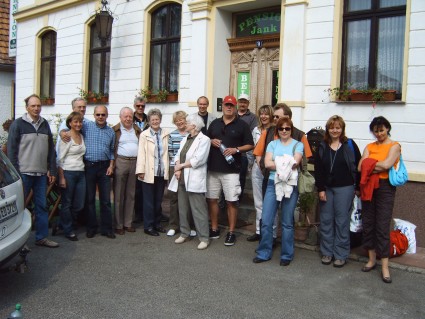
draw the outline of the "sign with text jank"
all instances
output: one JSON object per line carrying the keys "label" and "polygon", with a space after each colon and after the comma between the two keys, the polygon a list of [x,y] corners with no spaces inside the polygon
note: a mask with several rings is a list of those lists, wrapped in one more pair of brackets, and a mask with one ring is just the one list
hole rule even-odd
{"label": "sign with text jank", "polygon": [[255,36],[266,34],[273,34],[280,33],[280,27],[281,13],[279,8],[275,10],[260,11],[243,14],[236,15],[236,37]]}
{"label": "sign with text jank", "polygon": [[237,96],[238,98],[241,94],[245,94],[250,95],[250,73],[248,72],[238,72],[237,89]]}

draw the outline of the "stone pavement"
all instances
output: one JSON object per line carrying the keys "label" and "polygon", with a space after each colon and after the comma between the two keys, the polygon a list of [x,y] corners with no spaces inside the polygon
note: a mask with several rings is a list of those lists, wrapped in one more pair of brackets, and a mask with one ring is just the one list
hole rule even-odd
{"label": "stone pavement", "polygon": [[[421,247],[417,247],[417,251],[416,254],[405,254],[401,256],[390,259],[390,267],[394,269],[399,269],[411,272],[425,274],[425,248]],[[255,231],[255,212],[252,197],[249,189],[248,189],[239,210],[237,226],[236,231],[245,235],[252,235]],[[367,262],[367,252],[360,247],[352,249],[349,259],[362,262]],[[319,247],[307,245],[301,242],[296,242],[295,245],[299,248],[316,251],[319,253]],[[167,216],[169,213],[169,203],[166,192],[163,203],[163,211]],[[226,215],[222,210],[219,220],[221,227],[226,227]],[[247,180],[247,185],[251,181]],[[378,261],[378,265],[380,265],[380,261]]]}

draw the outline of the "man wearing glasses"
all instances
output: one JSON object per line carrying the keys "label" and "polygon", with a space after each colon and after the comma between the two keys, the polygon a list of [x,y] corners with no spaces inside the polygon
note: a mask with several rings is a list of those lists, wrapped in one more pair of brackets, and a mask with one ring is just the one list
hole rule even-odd
{"label": "man wearing glasses", "polygon": [[[145,114],[146,100],[143,96],[137,96],[134,100],[134,105],[133,103],[134,108],[133,123],[139,127],[141,131],[146,130],[149,126],[146,113]],[[143,220],[143,199],[142,184],[144,183],[136,178],[136,185],[134,207],[134,224],[140,224]]]}
{"label": "man wearing glasses", "polygon": [[[213,121],[207,131],[207,135],[211,140],[211,146],[208,162],[207,191],[206,197],[207,197],[211,223],[210,238],[217,240],[220,236],[218,225],[218,217],[219,211],[218,200],[222,190],[226,201],[229,229],[224,244],[227,246],[234,246],[236,239],[234,232],[236,224],[238,211],[237,204],[241,190],[239,178],[241,163],[241,153],[249,151],[253,148],[254,144],[251,132],[248,125],[237,116],[236,108],[237,102],[235,96],[226,96],[223,100],[223,116]],[[232,156],[235,160],[230,164],[226,159],[227,156]]]}
{"label": "man wearing glasses", "polygon": [[86,147],[86,152],[84,157],[87,192],[86,196],[88,208],[88,213],[87,230],[86,234],[87,238],[93,238],[96,234],[98,230],[98,224],[96,214],[95,200],[96,196],[96,186],[98,186],[100,206],[100,218],[101,222],[100,229],[101,235],[113,239],[115,238],[112,228],[111,199],[110,200],[111,182],[110,178],[114,170],[114,152],[115,134],[112,128],[107,125],[108,111],[105,106],[97,105],[94,110],[94,115],[95,121],[86,121],[83,125],[83,131]]}
{"label": "man wearing glasses", "polygon": [[134,100],[134,105],[133,103],[134,108],[134,112],[133,121],[142,131],[148,128],[148,126],[147,115],[144,113],[146,104],[146,100],[145,98],[141,96],[137,96]]}

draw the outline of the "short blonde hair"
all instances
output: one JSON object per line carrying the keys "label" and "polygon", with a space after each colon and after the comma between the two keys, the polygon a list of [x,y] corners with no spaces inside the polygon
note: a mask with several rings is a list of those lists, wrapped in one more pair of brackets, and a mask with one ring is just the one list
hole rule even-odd
{"label": "short blonde hair", "polygon": [[180,119],[186,119],[187,115],[187,113],[183,111],[177,111],[173,113],[172,122],[174,124]]}

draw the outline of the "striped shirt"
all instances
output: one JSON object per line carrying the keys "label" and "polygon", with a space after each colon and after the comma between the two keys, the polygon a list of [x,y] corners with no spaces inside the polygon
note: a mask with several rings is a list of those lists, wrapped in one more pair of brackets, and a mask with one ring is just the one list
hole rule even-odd
{"label": "striped shirt", "polygon": [[188,133],[181,134],[177,129],[170,133],[168,144],[168,150],[170,167],[174,167],[175,165],[175,156],[179,150],[180,144],[183,139]]}

